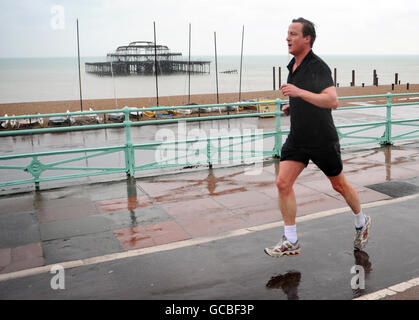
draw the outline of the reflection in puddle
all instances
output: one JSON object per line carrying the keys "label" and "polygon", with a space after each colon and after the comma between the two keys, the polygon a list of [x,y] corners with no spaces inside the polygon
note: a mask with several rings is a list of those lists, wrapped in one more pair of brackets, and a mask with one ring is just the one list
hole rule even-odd
{"label": "reflection in puddle", "polygon": [[[172,188],[168,188],[167,192],[154,197],[154,199],[158,202],[183,199],[184,200],[192,200],[201,198],[205,189],[207,190],[209,195],[212,196],[241,192],[246,191],[246,188],[236,183],[232,178],[244,174],[244,170],[239,171],[217,177],[214,173],[213,169],[208,169],[208,173],[207,177],[200,179],[193,178],[165,179],[165,178],[153,180],[152,182],[160,185],[169,184],[180,184],[175,186]],[[222,188],[222,192],[218,190]]]}
{"label": "reflection in puddle", "polygon": [[130,213],[131,225],[131,227],[135,227],[138,225],[137,220],[135,213],[135,210],[137,206],[137,193],[136,182],[134,178],[132,177],[128,177],[127,180],[127,191],[128,205],[128,209]]}
{"label": "reflection in puddle", "polygon": [[[356,298],[364,294],[365,294],[366,288],[366,281],[369,277],[369,275],[372,270],[372,264],[370,260],[369,256],[365,251],[359,250],[354,250],[355,265],[357,266],[361,266],[362,268],[362,272],[361,272],[356,276],[359,278],[355,284],[356,285],[360,287],[358,288],[352,289],[354,298]],[[353,285],[352,282],[351,285]],[[362,286],[361,284],[362,281]]]}
{"label": "reflection in puddle", "polygon": [[[418,161],[419,157],[419,152],[415,148],[405,147],[399,147],[389,145],[391,146],[383,146],[380,148],[361,155],[356,153],[347,158],[343,161],[345,164],[352,165],[357,170],[353,170],[354,173],[365,172],[369,169],[377,168],[384,170],[385,181],[391,181],[399,178],[398,169],[403,168],[404,165],[409,165]],[[414,175],[413,171],[412,175]]]}
{"label": "reflection in puddle", "polygon": [[[157,192],[154,192],[157,188],[151,191],[158,194],[152,196],[157,202],[161,202],[177,200],[188,200],[201,199],[203,195],[216,196],[232,194],[248,191],[249,187],[254,188],[265,188],[274,186],[276,177],[270,173],[261,176],[259,179],[254,177],[251,178],[246,176],[246,169],[230,169],[234,172],[227,172],[221,169],[215,174],[215,170],[210,168],[206,177],[198,178],[194,176],[179,176],[179,178],[157,178],[149,182],[161,186]],[[279,167],[276,167],[278,173]]]}
{"label": "reflection in puddle", "polygon": [[354,250],[354,252],[355,264],[358,265],[362,266],[367,274],[371,272],[372,270],[372,264],[370,261],[369,255],[364,251],[360,250]]}
{"label": "reflection in puddle", "polygon": [[271,278],[266,285],[266,289],[281,289],[287,296],[288,300],[299,300],[298,293],[298,288],[301,278],[301,273],[297,271],[290,271],[283,275],[280,274],[272,277]]}

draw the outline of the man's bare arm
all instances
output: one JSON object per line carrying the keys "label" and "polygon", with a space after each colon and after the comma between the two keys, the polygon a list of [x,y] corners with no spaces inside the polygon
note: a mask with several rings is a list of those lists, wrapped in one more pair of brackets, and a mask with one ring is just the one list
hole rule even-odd
{"label": "man's bare arm", "polygon": [[338,100],[336,90],[336,88],[332,86],[325,89],[319,94],[313,93],[309,91],[301,89],[291,84],[285,84],[281,86],[281,90],[285,96],[293,97],[297,97],[302,99],[316,106],[323,108],[327,108],[336,109],[338,106]]}

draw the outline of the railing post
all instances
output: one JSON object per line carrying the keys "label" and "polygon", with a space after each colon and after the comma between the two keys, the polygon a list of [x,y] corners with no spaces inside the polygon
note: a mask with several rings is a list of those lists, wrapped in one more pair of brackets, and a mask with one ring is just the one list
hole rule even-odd
{"label": "railing post", "polygon": [[387,93],[386,115],[386,127],[384,137],[382,144],[388,145],[392,145],[392,124],[391,107],[392,99],[392,95],[389,91],[389,93]]}
{"label": "railing post", "polygon": [[130,112],[130,108],[126,106],[127,107],[124,107],[122,111],[124,112],[125,118],[124,124],[125,126],[126,137],[125,152],[125,156],[126,174],[131,177],[133,177],[135,172],[135,164],[134,153],[133,144],[131,138],[131,122],[129,116]]}
{"label": "railing post", "polygon": [[212,169],[212,165],[211,158],[212,157],[211,152],[211,141],[209,137],[207,139],[207,161],[210,169]]}
{"label": "railing post", "polygon": [[45,170],[45,166],[39,161],[37,156],[33,156],[33,158],[31,162],[24,170],[25,172],[29,172],[33,176],[35,181],[34,180],[35,186],[35,190],[38,191],[40,190],[40,178],[39,180],[41,173]]}
{"label": "railing post", "polygon": [[275,129],[276,133],[275,137],[274,158],[278,158],[281,156],[282,142],[282,135],[280,122],[281,118],[281,101],[280,99],[276,99],[276,116]]}

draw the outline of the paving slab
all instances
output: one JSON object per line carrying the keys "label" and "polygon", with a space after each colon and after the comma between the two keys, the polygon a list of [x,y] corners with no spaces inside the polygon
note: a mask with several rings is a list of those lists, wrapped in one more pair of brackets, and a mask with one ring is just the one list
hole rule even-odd
{"label": "paving slab", "polygon": [[42,242],[42,248],[45,265],[49,265],[69,261],[77,260],[119,252],[124,250],[121,245],[119,240],[114,235],[113,231],[107,231],[109,232],[104,232],[84,235],[61,239],[45,241]]}
{"label": "paving slab", "polygon": [[33,201],[33,196],[29,195],[29,196],[24,195],[22,196],[13,196],[6,198],[2,199],[0,209],[0,215],[5,214],[3,213],[20,212],[33,212],[36,210],[35,209]]}
{"label": "paving slab", "polygon": [[86,217],[44,223],[40,224],[41,239],[44,241],[75,237],[90,234],[95,234],[125,227],[135,227],[139,225],[150,224],[157,223],[157,222],[169,220],[170,218],[164,210],[158,206],[153,207],[139,208],[128,211],[115,212],[93,215]]}
{"label": "paving slab", "polygon": [[0,214],[0,248],[12,248],[40,241],[40,232],[36,214],[35,212],[12,212]]}

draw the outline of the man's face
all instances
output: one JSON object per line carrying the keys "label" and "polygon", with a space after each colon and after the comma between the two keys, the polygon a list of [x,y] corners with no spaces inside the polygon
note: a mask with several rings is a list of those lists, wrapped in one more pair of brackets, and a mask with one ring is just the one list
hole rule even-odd
{"label": "man's face", "polygon": [[288,34],[286,40],[288,44],[288,47],[289,53],[295,56],[302,52],[309,47],[310,47],[310,43],[311,37],[309,36],[304,37],[302,31],[303,27],[302,23],[295,22],[290,25],[288,30]]}

